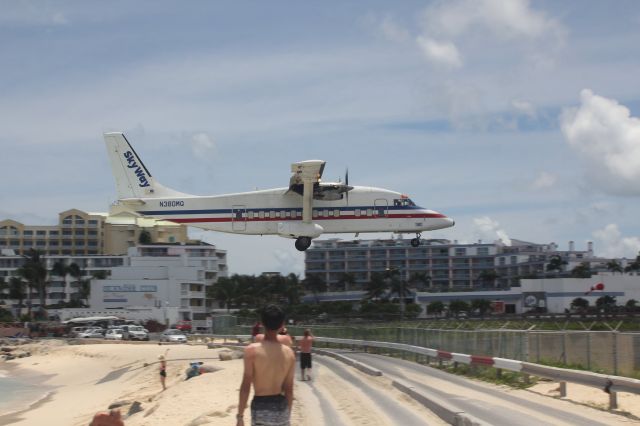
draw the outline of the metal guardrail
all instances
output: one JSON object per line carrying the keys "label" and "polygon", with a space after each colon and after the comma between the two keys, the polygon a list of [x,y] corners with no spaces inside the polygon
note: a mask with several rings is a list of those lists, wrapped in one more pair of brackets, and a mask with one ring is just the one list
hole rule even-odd
{"label": "metal guardrail", "polygon": [[[585,371],[567,369],[496,357],[480,356],[456,353],[400,343],[371,341],[322,337],[315,337],[316,342],[366,348],[380,348],[401,351],[461,364],[489,366],[501,370],[508,370],[528,375],[541,377],[560,382],[560,397],[567,397],[566,386],[567,382],[598,388],[609,394],[609,409],[618,409],[617,398],[617,393],[622,392],[640,394],[640,380],[620,376],[608,375]],[[193,336],[221,338],[245,341],[250,341],[251,335],[215,335],[199,335]]]}

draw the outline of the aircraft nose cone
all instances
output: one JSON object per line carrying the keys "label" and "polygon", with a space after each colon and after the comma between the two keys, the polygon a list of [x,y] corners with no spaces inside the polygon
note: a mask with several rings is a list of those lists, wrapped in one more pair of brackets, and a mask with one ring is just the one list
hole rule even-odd
{"label": "aircraft nose cone", "polygon": [[451,219],[453,218],[446,217],[443,219],[445,222],[445,227],[453,227],[455,224],[455,220]]}

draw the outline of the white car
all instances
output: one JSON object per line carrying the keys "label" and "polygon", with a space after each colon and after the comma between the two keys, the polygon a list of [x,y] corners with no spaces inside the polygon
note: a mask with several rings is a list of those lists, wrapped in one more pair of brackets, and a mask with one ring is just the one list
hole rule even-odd
{"label": "white car", "polygon": [[108,330],[107,331],[104,337],[104,338],[108,340],[122,340],[123,338],[123,333],[124,333],[122,329],[113,328]]}
{"label": "white car", "polygon": [[128,332],[128,338],[129,340],[133,340],[148,341],[149,339],[148,332],[141,326],[127,326],[126,332],[127,330]]}
{"label": "white car", "polygon": [[94,328],[92,329],[88,329],[84,331],[79,333],[78,336],[80,338],[104,338],[104,330],[99,328]]}
{"label": "white car", "polygon": [[160,341],[172,342],[183,343],[187,343],[187,338],[183,332],[179,330],[175,329],[169,329],[162,333],[160,337]]}

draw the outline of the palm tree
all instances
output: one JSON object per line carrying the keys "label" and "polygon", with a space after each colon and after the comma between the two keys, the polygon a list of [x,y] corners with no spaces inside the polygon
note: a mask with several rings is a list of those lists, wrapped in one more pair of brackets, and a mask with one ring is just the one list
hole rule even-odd
{"label": "palm tree", "polygon": [[387,282],[386,281],[381,273],[372,273],[371,278],[369,282],[366,287],[366,298],[370,300],[382,298],[386,292],[388,288]]}
{"label": "palm tree", "polygon": [[289,305],[299,304],[302,297],[304,293],[301,283],[298,276],[293,273],[291,273],[285,277],[285,289],[284,296],[287,298]]}
{"label": "palm tree", "polygon": [[230,306],[234,303],[237,295],[238,284],[236,278],[235,280],[233,275],[231,278],[227,277],[220,277],[212,286],[207,288],[207,297],[209,298],[218,300],[220,307],[226,307],[228,313],[230,310]]}
{"label": "palm tree", "polygon": [[408,282],[415,288],[420,291],[424,290],[431,287],[431,276],[424,272],[419,272],[411,274]]}
{"label": "palm tree", "polygon": [[480,314],[483,318],[485,314],[490,311],[492,307],[491,302],[490,300],[484,299],[476,299],[471,301],[470,308],[473,311],[478,311]]}
{"label": "palm tree", "polygon": [[356,281],[354,274],[349,272],[346,272],[341,274],[338,284],[344,291],[348,291],[355,285]]}
{"label": "palm tree", "polygon": [[453,313],[456,318],[457,318],[460,312],[467,312],[469,309],[469,304],[466,302],[462,300],[452,300],[449,304],[449,311]]}
{"label": "palm tree", "polygon": [[624,272],[634,272],[640,271],[640,251],[639,253],[634,261],[628,265],[627,266],[624,270]]}
{"label": "palm tree", "polygon": [[577,278],[590,278],[592,274],[590,266],[588,262],[582,262],[581,264],[573,268],[571,272],[571,276]]}
{"label": "palm tree", "polygon": [[546,267],[546,271],[549,272],[553,271],[557,271],[556,276],[561,272],[564,270],[564,266],[568,264],[568,262],[564,260],[561,256],[557,255],[552,255],[554,256],[551,256],[550,260]]}
{"label": "palm tree", "polygon": [[618,272],[622,273],[624,269],[623,268],[621,264],[616,260],[615,259],[610,261],[606,263],[606,269],[610,271],[614,274]]}
{"label": "palm tree", "polygon": [[88,300],[89,296],[90,298],[91,290],[91,280],[89,279],[83,279],[79,281],[79,294],[81,299],[85,300],[85,306],[89,307]]}
{"label": "palm tree", "polygon": [[8,289],[9,287],[9,286],[6,282],[4,276],[0,276],[0,297],[1,299],[4,295],[4,291]]}
{"label": "palm tree", "polygon": [[439,315],[444,311],[445,307],[444,303],[440,301],[432,301],[434,302],[430,302],[427,306],[427,312],[430,314],[434,314]]}
{"label": "palm tree", "polygon": [[615,297],[607,295],[601,297],[596,300],[596,305],[599,309],[603,309],[607,313],[613,310],[616,306],[616,301]]}
{"label": "palm tree", "polygon": [[19,318],[22,314],[23,302],[26,296],[25,291],[25,284],[23,280],[18,276],[12,276],[9,281],[9,298],[13,299],[18,301],[18,309],[16,317]]}
{"label": "palm tree", "polygon": [[320,274],[307,274],[303,282],[306,288],[311,291],[315,298],[317,303],[319,304],[318,293],[327,291],[327,285],[326,283]]}
{"label": "palm tree", "polygon": [[73,278],[73,282],[72,286],[78,289],[77,295],[76,297],[82,298],[83,294],[82,289],[81,279],[85,274],[81,267],[75,263],[71,263],[67,268],[67,273]]}
{"label": "palm tree", "polygon": [[578,297],[574,299],[571,303],[571,308],[576,310],[580,312],[584,312],[588,309],[589,305],[589,301],[583,298]]}
{"label": "palm tree", "polygon": [[492,269],[486,269],[481,271],[478,275],[478,279],[482,282],[482,286],[486,288],[492,285],[495,287],[495,282],[498,277],[498,275],[496,271]]}
{"label": "palm tree", "polygon": [[29,289],[28,300],[29,315],[31,316],[31,302],[30,304],[32,289],[35,288],[38,292],[41,314],[44,314],[47,292],[47,270],[38,250],[31,249],[28,254],[25,262],[17,271],[19,275],[27,281],[27,285]]}

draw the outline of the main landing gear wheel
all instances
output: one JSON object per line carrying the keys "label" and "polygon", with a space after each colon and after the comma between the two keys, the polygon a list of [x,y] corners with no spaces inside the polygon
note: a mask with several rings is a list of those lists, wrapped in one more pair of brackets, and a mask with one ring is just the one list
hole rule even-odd
{"label": "main landing gear wheel", "polygon": [[309,237],[298,237],[295,242],[295,246],[297,250],[301,251],[305,251],[306,250],[310,247],[311,243],[311,238]]}

